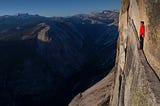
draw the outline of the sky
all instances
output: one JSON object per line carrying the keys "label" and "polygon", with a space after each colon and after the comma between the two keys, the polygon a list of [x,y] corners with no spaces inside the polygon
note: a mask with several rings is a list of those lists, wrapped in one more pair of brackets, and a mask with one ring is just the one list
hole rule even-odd
{"label": "sky", "polygon": [[106,10],[110,10],[119,9],[121,5],[121,0],[0,0],[0,16],[5,15],[13,15],[17,13],[25,13],[34,14],[38,14],[42,16],[46,16],[50,17],[51,16],[69,16],[77,14],[84,14],[99,11]]}

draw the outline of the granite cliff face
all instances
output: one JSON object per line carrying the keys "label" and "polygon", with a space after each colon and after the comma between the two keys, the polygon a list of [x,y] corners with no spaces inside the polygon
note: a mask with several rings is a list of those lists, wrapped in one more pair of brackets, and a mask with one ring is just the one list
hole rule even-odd
{"label": "granite cliff face", "polygon": [[[122,0],[122,6],[119,19],[119,36],[117,52],[117,58],[116,62],[117,68],[115,82],[110,105],[115,106],[159,106],[160,104],[160,92],[159,87],[160,89],[159,70],[160,66],[159,65],[160,61],[159,59],[159,55],[158,50],[159,52],[159,44],[158,46],[160,33],[159,32],[160,19],[160,15],[158,10],[160,9],[160,2],[157,0]],[[144,51],[138,49],[139,47],[139,33],[140,21],[144,21],[145,23],[146,32],[145,36],[144,45]]]}
{"label": "granite cliff face", "polygon": [[[115,68],[111,73],[116,72],[112,77],[114,77],[113,82],[115,83],[110,83],[113,81],[106,80],[106,82],[109,86],[106,87],[106,93],[102,93],[103,90],[100,88],[103,86],[96,87],[96,91],[100,91],[97,93],[93,90],[88,97],[84,96],[88,94],[88,92],[95,88],[96,85],[81,94],[81,96],[77,96],[70,104],[72,106],[90,106],[87,104],[92,104],[92,106],[160,106],[160,70],[159,72],[160,66],[160,59],[159,55],[160,47],[159,49],[160,37],[160,11],[159,13],[160,5],[160,0],[122,0],[122,6],[120,11],[119,20],[119,37],[117,45],[117,52]],[[146,31],[144,43],[144,51],[138,49],[139,47],[139,33],[140,21],[145,21],[145,27]],[[105,80],[103,80],[96,84],[100,84]],[[77,98],[81,99],[76,103]],[[106,78],[106,79],[110,77],[110,73]],[[100,94],[104,94],[103,96],[99,96]],[[92,99],[89,98],[93,95]],[[94,99],[95,96],[98,99]],[[107,99],[110,98],[110,100]]]}

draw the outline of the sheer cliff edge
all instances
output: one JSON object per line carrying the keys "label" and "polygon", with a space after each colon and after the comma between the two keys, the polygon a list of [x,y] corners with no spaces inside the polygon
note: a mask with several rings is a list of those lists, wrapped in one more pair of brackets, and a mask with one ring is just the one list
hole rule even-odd
{"label": "sheer cliff edge", "polygon": [[[111,72],[105,79],[109,78],[113,80],[113,81],[106,80],[106,86],[108,82],[110,86],[106,87],[106,92],[103,96],[99,97],[101,101],[96,100],[97,102],[92,103],[92,106],[160,106],[160,57],[159,53],[160,49],[160,12],[159,14],[160,6],[160,0],[122,0],[122,6],[120,11],[119,20],[119,38],[117,44],[117,52],[115,68]],[[86,97],[83,99],[83,95],[87,94],[87,91],[78,96],[71,102],[70,106],[90,106],[93,99],[85,103]],[[144,46],[144,50],[139,50],[139,33],[140,21],[144,21],[146,32],[145,30]],[[101,87],[95,87],[96,85],[89,89],[90,90],[96,88],[96,90],[100,92],[102,91]],[[90,92],[90,95],[94,95],[95,98],[99,93],[95,94],[95,90],[92,91],[94,92]],[[105,80],[101,80],[97,85],[103,82]],[[109,82],[114,82],[110,85]],[[111,74],[113,78],[110,78]],[[88,96],[89,99],[92,96]]]}
{"label": "sheer cliff edge", "polygon": [[[160,104],[160,79],[159,81],[160,73],[160,56],[158,51],[160,51],[160,45],[159,47],[160,39],[160,15],[158,10],[160,9],[160,1],[156,0],[122,0],[122,7],[120,11],[119,24],[119,36],[117,52],[117,58],[116,63],[117,67],[114,86],[112,96],[110,103],[111,106],[159,106]],[[139,33],[140,21],[144,21],[145,22],[145,26],[146,32],[144,40],[144,50],[139,50]]]}

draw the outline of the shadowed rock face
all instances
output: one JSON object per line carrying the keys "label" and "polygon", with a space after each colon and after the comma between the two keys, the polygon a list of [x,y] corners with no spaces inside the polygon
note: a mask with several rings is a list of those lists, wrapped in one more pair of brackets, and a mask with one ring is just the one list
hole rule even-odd
{"label": "shadowed rock face", "polygon": [[[146,35],[145,47],[145,51],[147,58],[149,62],[155,70],[159,77],[160,77],[160,57],[159,53],[160,47],[159,43],[160,41],[160,15],[158,10],[160,9],[160,1],[156,0],[152,1],[147,0],[145,6],[147,6],[146,11],[146,16],[148,19],[148,23],[146,24],[147,28]],[[154,48],[155,47],[157,48]]]}
{"label": "shadowed rock face", "polygon": [[0,17],[0,105],[7,106],[13,105],[18,106],[45,106],[43,105],[52,106],[54,105],[59,106],[67,105],[70,99],[80,92],[88,88],[101,79],[110,71],[114,64],[116,49],[116,42],[118,33],[117,30],[118,13],[109,11],[108,12],[96,13],[89,15],[78,15],[66,18],[62,18],[58,17],[48,18],[37,16],[33,16],[25,15],[25,17],[20,15],[16,16],[4,16]]}

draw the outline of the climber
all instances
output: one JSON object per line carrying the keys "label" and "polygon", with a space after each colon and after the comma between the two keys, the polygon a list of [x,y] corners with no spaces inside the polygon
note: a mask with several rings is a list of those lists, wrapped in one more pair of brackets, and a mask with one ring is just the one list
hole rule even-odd
{"label": "climber", "polygon": [[143,49],[143,45],[145,34],[145,30],[144,21],[141,21],[140,30],[140,49],[142,50]]}

